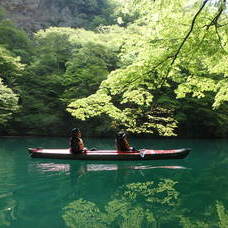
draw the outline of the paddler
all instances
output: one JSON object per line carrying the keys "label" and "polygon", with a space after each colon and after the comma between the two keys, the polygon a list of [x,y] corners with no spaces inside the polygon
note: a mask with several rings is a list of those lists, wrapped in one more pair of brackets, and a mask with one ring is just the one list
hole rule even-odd
{"label": "paddler", "polygon": [[118,132],[116,135],[116,146],[118,151],[127,152],[132,152],[136,151],[136,149],[132,147],[131,148],[128,142],[127,137],[125,133],[121,131],[122,132]]}
{"label": "paddler", "polygon": [[70,149],[71,153],[75,154],[78,153],[82,153],[86,151],[87,150],[84,146],[84,145],[83,141],[81,137],[81,133],[79,129],[77,128],[73,128],[71,132],[70,147]]}

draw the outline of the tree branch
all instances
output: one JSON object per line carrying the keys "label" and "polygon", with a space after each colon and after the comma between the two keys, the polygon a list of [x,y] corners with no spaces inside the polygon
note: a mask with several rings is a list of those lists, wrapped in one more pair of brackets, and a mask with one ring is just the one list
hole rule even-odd
{"label": "tree branch", "polygon": [[[193,18],[192,21],[190,28],[188,32],[184,38],[182,42],[174,55],[173,59],[171,63],[171,67],[175,62],[175,61],[183,46],[189,37],[191,33],[193,30],[195,23],[196,20],[198,16],[201,12],[205,6],[206,4],[209,0],[204,0],[203,4],[202,5]],[[170,70],[169,70],[167,75],[169,74]]]}
{"label": "tree branch", "polygon": [[222,44],[222,39],[218,31],[217,25],[216,27],[215,25],[215,29],[219,42],[220,46],[225,53],[227,53]]}
{"label": "tree branch", "polygon": [[[218,28],[221,27],[218,23],[219,18],[224,10],[225,9],[226,1],[227,0],[223,0],[223,1],[220,6],[218,12],[212,20],[206,27],[207,27],[206,30],[210,30],[208,29],[212,26],[215,26],[216,35],[217,35],[219,43],[221,48],[226,52],[226,51],[223,46],[222,43],[222,39],[219,33]],[[202,40],[203,42],[204,37]]]}
{"label": "tree branch", "polygon": [[[182,48],[188,39],[192,32],[194,28],[196,20],[199,15],[209,1],[210,0],[204,0],[201,7],[199,9],[194,16],[191,23],[189,31],[187,33],[183,39],[181,43],[176,51],[173,55],[169,55],[162,61],[156,64],[153,68],[153,69],[148,72],[149,73],[155,72],[155,69],[166,62],[167,60],[172,59],[172,60],[166,74],[166,75],[167,76],[162,79],[162,83],[163,83],[166,77],[168,77],[173,65],[175,62]],[[223,1],[218,11],[218,12],[212,20],[209,25],[206,25],[206,30],[208,30],[212,25],[216,25],[217,26],[216,28],[220,26],[218,23],[218,20],[222,13],[225,8],[226,2],[226,0],[223,0]],[[221,41],[221,37],[217,30],[216,31],[219,41]],[[204,36],[200,43],[202,42],[205,37],[205,34]]]}
{"label": "tree branch", "polygon": [[207,31],[210,27],[211,26],[215,25],[217,28],[218,24],[218,20],[225,8],[226,2],[226,0],[222,0],[224,1],[222,2],[217,14],[216,16],[215,14],[215,16],[212,20],[208,26],[207,24]]}
{"label": "tree branch", "polygon": [[224,24],[217,24],[217,27],[220,27],[218,28],[228,25],[228,23]]}

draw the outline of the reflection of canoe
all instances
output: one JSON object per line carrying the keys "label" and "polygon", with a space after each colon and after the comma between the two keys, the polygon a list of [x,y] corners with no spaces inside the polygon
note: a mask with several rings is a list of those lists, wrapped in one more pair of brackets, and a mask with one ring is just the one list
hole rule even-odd
{"label": "reflection of canoe", "polygon": [[32,148],[28,148],[29,152],[31,155],[31,157],[38,158],[45,158],[62,159],[85,160],[148,160],[171,159],[180,159],[184,158],[188,155],[191,150],[192,149],[184,149],[186,148],[181,149],[165,150],[153,150],[143,149],[138,151],[130,152],[120,152],[113,150],[103,150],[87,151],[83,153],[75,154],[71,154],[69,149],[50,149]]}
{"label": "reflection of canoe", "polygon": [[[123,165],[123,166],[116,163],[114,164],[87,164],[80,166],[80,169],[85,171],[86,172],[106,171],[111,171],[124,170],[142,170],[161,169],[190,169],[182,166],[161,166],[141,165]],[[49,162],[50,163],[42,163],[38,162],[40,163],[35,164],[35,167],[39,169],[42,172],[69,172],[70,170],[70,164],[61,164]],[[32,168],[33,170],[34,168],[34,163]],[[1,194],[0,197],[1,199]]]}

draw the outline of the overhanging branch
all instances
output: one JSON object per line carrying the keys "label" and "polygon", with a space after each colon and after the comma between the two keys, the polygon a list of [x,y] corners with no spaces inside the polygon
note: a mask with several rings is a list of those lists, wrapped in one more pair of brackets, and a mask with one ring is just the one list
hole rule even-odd
{"label": "overhanging branch", "polygon": [[226,4],[226,0],[222,0],[224,1],[222,2],[220,7],[219,8],[218,12],[215,16],[210,23],[210,24],[207,25],[207,30],[211,27],[209,26],[213,26],[213,25],[217,27],[220,26],[218,24],[218,20],[225,8]]}
{"label": "overhanging branch", "polygon": [[[195,15],[194,16],[192,20],[192,22],[190,28],[188,32],[184,38],[182,42],[176,52],[173,56],[173,59],[171,63],[171,67],[175,62],[175,61],[183,46],[189,37],[193,30],[195,23],[196,20],[198,16],[201,12],[205,6],[206,4],[209,0],[204,0],[203,4],[202,5]],[[170,70],[169,70],[167,75],[169,74]]]}

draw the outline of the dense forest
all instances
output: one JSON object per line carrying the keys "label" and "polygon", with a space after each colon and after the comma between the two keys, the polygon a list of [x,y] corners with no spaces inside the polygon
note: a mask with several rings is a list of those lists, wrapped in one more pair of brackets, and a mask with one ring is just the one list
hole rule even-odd
{"label": "dense forest", "polygon": [[110,0],[105,1],[93,0],[75,1],[57,0],[61,8],[70,3],[80,13],[76,18],[75,26],[69,27],[59,27],[54,23],[47,27],[32,33],[26,32],[8,19],[5,10],[0,10],[0,135],[34,135],[63,136],[68,134],[71,128],[77,126],[83,129],[84,133],[92,136],[109,135],[118,130],[123,129],[132,134],[147,134],[155,136],[216,137],[228,137],[228,67],[227,63],[228,55],[228,13],[226,0],[206,0],[202,1],[176,0]]}

